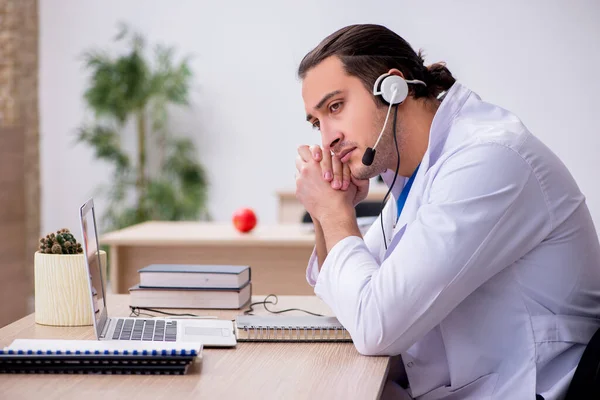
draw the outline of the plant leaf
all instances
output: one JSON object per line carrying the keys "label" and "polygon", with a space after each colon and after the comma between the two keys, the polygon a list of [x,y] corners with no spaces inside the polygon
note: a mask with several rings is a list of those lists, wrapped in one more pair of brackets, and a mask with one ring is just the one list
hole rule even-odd
{"label": "plant leaf", "polygon": [[93,126],[84,126],[79,130],[78,141],[87,143],[95,149],[95,154],[97,158],[102,159],[116,163],[117,169],[119,171],[127,170],[130,166],[130,161],[128,155],[121,149],[119,137],[116,131],[108,127],[100,125],[95,125]]}

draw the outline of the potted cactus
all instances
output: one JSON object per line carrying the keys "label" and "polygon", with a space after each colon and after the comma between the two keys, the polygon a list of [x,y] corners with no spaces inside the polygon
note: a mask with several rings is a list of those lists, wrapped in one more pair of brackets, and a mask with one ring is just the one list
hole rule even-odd
{"label": "potted cactus", "polygon": [[[85,326],[93,324],[89,292],[89,275],[82,246],[69,230],[65,228],[48,234],[40,239],[39,249],[35,254],[34,260],[35,294],[35,320],[37,324],[59,326]],[[106,266],[106,252],[100,251],[102,265]],[[98,297],[94,295],[94,303]]]}
{"label": "potted cactus", "polygon": [[79,254],[83,253],[82,247],[68,229],[65,228],[60,230],[55,233],[51,233],[40,239],[39,252],[45,254]]}

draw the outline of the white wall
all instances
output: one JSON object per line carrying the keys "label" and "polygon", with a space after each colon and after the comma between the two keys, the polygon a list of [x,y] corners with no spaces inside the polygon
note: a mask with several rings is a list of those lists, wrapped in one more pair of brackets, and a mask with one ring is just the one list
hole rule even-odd
{"label": "white wall", "polygon": [[[461,1],[425,1],[416,5],[410,1],[306,0],[301,2],[267,1],[244,1],[214,2],[194,0],[161,1],[155,0],[40,0],[40,68],[42,231],[47,232],[66,226],[78,232],[77,207],[93,193],[98,184],[110,182],[108,166],[95,161],[90,148],[72,145],[76,129],[84,117],[83,91],[86,81],[79,56],[86,48],[111,45],[117,21],[126,21],[147,34],[147,39],[177,46],[178,54],[194,54],[195,87],[192,112],[177,111],[174,125],[195,139],[211,180],[210,210],[216,220],[225,221],[239,205],[256,208],[261,223],[273,223],[276,218],[276,189],[294,188],[294,161],[297,145],[320,142],[319,134],[306,124],[296,68],[302,56],[328,34],[350,23],[383,23],[405,37],[416,48],[425,48],[428,63],[444,60],[457,78],[484,97],[516,112],[531,130],[563,158],[588,198],[596,225],[600,224],[600,185],[597,178],[600,162],[597,151],[600,146],[600,114],[598,110],[600,51],[600,3],[593,0],[575,2],[514,0],[499,2]],[[102,213],[104,202],[96,200]]]}

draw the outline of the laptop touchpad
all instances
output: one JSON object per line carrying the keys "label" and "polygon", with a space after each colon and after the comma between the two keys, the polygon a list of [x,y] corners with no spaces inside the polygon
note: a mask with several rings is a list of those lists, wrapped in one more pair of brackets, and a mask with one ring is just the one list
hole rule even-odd
{"label": "laptop touchpad", "polygon": [[211,336],[222,336],[223,334],[224,329],[219,328],[201,327],[189,326],[184,328],[184,331],[185,335]]}

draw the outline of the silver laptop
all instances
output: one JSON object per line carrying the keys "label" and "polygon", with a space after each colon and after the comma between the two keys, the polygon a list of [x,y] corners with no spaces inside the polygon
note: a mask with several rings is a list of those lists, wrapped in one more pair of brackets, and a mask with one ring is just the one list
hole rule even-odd
{"label": "silver laptop", "polygon": [[105,289],[100,257],[96,223],[96,218],[93,199],[90,199],[80,207],[80,223],[82,234],[82,245],[90,278],[89,290],[92,310],[95,317],[93,322],[97,340],[121,340],[175,342],[201,342],[206,347],[231,347],[237,344],[232,320],[210,319],[165,318],[161,317],[153,318],[130,317],[116,318],[108,317],[108,313]]}

